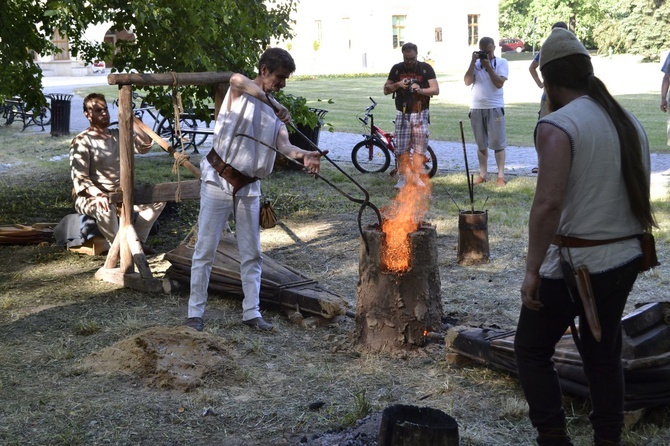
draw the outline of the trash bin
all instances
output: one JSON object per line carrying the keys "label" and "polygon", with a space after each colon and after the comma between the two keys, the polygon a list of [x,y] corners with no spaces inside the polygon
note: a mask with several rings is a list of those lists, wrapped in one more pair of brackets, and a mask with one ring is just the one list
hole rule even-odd
{"label": "trash bin", "polygon": [[52,114],[51,129],[51,136],[69,135],[70,129],[71,100],[74,95],[68,94],[56,93],[51,95],[51,110]]}

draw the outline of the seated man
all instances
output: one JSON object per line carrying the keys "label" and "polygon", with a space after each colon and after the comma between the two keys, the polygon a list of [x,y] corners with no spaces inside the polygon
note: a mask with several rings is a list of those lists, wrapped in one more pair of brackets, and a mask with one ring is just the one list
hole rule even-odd
{"label": "seated man", "polygon": [[[75,208],[77,212],[95,218],[99,230],[110,245],[113,241],[119,228],[116,204],[110,202],[109,194],[120,189],[120,149],[118,129],[109,129],[110,119],[106,100],[103,94],[92,93],[85,98],[83,103],[84,113],[90,123],[89,127],[73,139],[70,149],[70,164],[75,196]],[[157,219],[165,206],[165,202],[146,205],[134,205],[134,212],[138,213],[134,226],[145,254],[154,254],[153,250],[144,244],[154,223]],[[135,153],[146,153],[151,149],[152,141],[144,131],[135,126]]]}

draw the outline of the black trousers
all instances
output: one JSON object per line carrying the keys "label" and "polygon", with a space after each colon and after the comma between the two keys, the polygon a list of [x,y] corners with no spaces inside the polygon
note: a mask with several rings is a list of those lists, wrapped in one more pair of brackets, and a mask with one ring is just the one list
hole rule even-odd
{"label": "black trousers", "polygon": [[540,310],[534,311],[522,306],[515,338],[515,351],[520,381],[529,407],[529,416],[533,425],[540,432],[565,430],[566,424],[560,384],[552,358],[556,345],[574,318],[579,316],[581,353],[585,375],[588,381],[592,406],[590,417],[596,442],[604,440],[616,443],[620,441],[623,424],[624,380],[621,358],[622,339],[621,328],[621,318],[628,296],[637,277],[640,259],[636,259],[620,267],[603,273],[590,275],[602,330],[602,338],[599,343],[591,335],[580,304],[572,303],[564,280],[542,279],[539,292],[540,299],[545,306]]}

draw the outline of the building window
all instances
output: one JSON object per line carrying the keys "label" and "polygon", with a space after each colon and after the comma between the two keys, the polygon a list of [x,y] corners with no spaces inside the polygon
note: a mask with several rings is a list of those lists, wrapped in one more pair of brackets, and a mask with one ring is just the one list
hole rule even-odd
{"label": "building window", "polygon": [[404,34],[406,15],[393,15],[392,18],[393,45],[394,49],[402,46],[405,42],[405,38]]}
{"label": "building window", "polygon": [[442,42],[443,38],[442,37],[442,28],[440,27],[436,28],[435,29],[435,42]]}
{"label": "building window", "polygon": [[69,43],[66,37],[60,35],[56,28],[52,37],[52,41],[55,46],[61,50],[61,51],[53,55],[54,60],[66,61],[70,60]]}
{"label": "building window", "polygon": [[478,34],[478,23],[479,15],[471,14],[473,15],[468,15],[468,45],[473,46],[479,45],[478,44],[479,39]]}
{"label": "building window", "polygon": [[320,43],[321,43],[322,39],[322,24],[321,20],[315,20],[316,36],[316,41]]}

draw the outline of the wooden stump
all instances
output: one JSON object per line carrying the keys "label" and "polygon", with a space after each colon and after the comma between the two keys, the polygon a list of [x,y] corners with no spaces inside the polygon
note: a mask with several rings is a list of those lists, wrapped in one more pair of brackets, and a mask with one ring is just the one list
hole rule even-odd
{"label": "wooden stump", "polygon": [[481,263],[488,263],[490,256],[488,234],[488,213],[485,211],[460,211],[458,226],[459,230],[458,245],[458,254],[457,258],[459,264],[470,265]]}
{"label": "wooden stump", "polygon": [[390,351],[421,347],[427,342],[426,331],[441,331],[443,311],[441,299],[435,228],[429,225],[424,225],[414,232],[409,234],[412,256],[410,263],[411,267],[406,273],[398,274],[385,271],[382,264],[381,256],[385,234],[376,228],[368,228],[363,232],[369,248],[369,254],[362,242],[359,251],[359,269],[360,279],[357,290],[357,301],[355,343],[369,351]]}
{"label": "wooden stump", "polygon": [[454,419],[440,410],[406,405],[396,405],[387,407],[383,412],[377,445],[382,446],[459,446],[458,424]]}

